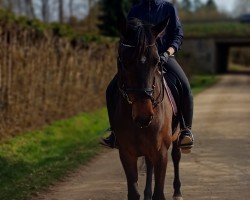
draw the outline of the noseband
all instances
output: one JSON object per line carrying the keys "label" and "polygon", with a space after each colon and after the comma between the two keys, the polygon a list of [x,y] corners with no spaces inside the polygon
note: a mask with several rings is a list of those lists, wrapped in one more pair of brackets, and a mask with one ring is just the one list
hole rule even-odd
{"label": "noseband", "polygon": [[[158,70],[158,71],[161,76],[161,89],[159,94],[156,99],[154,96],[155,84],[155,78],[154,76],[154,81],[152,87],[150,88],[127,88],[124,83],[120,84],[118,82],[118,87],[120,92],[125,100],[131,105],[134,103],[129,97],[129,94],[138,94],[150,99],[152,102],[154,108],[156,107],[163,101],[164,97],[164,86],[163,67],[163,63],[161,63],[160,66],[160,70]],[[124,64],[121,59],[119,55],[118,58],[118,62],[122,69],[122,71],[124,71],[126,70]],[[128,45],[129,44],[120,43],[120,45],[121,45],[128,48],[136,48],[136,46]],[[155,42],[154,44],[148,45],[147,46],[147,47],[151,47],[156,45]]]}

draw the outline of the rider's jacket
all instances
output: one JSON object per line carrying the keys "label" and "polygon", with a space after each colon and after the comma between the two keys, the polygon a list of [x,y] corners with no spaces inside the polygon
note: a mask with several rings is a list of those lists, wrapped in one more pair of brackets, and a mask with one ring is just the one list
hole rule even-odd
{"label": "rider's jacket", "polygon": [[161,37],[159,37],[157,41],[158,45],[158,49],[159,53],[165,52],[169,47],[173,47],[177,52],[179,50],[182,43],[183,37],[183,32],[181,24],[177,15],[177,11],[176,10],[172,4],[164,0],[140,0],[142,1],[138,4],[134,5],[131,9],[128,14],[128,19],[135,18],[145,21],[151,24],[155,25],[164,20],[168,15],[170,16],[170,20],[164,34],[163,33]]}

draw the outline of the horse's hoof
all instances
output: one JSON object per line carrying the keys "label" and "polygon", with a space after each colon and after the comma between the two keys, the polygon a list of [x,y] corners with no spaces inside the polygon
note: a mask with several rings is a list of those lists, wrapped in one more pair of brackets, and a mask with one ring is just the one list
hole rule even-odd
{"label": "horse's hoof", "polygon": [[173,200],[183,200],[183,198],[181,197],[173,197]]}

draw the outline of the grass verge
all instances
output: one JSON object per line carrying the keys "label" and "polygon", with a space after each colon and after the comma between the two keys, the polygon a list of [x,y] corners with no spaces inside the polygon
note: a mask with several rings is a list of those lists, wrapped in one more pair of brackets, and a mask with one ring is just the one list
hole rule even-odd
{"label": "grass verge", "polygon": [[193,94],[195,95],[207,88],[211,86],[216,83],[219,79],[218,76],[210,75],[196,75],[192,77],[191,81],[190,81]]}
{"label": "grass verge", "polygon": [[26,199],[39,189],[44,188],[64,176],[67,171],[87,162],[92,157],[97,154],[99,149],[97,141],[104,129],[108,124],[106,113],[106,109],[102,109],[92,113],[87,113],[65,120],[58,121],[40,131],[37,131],[24,134],[8,140],[0,144],[0,200],[19,200]]}
{"label": "grass verge", "polygon": [[[98,138],[102,135],[103,131],[108,125],[106,109],[102,109],[95,112],[82,114],[70,119],[58,121],[40,131],[30,132],[5,141],[0,144],[0,200],[20,200],[28,198],[37,191],[48,186],[65,175],[69,170],[76,169],[79,165],[87,162],[88,160],[99,152]],[[196,94],[214,83],[218,79],[213,76],[205,76],[193,76],[191,83],[194,94]]]}

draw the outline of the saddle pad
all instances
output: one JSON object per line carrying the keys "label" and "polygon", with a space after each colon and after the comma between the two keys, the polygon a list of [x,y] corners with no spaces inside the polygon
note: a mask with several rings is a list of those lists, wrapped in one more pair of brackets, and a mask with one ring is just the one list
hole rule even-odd
{"label": "saddle pad", "polygon": [[165,77],[164,80],[164,84],[167,95],[170,101],[173,112],[176,117],[178,112],[178,111],[176,103],[171,91],[169,87],[168,86],[167,82],[165,81]]}

